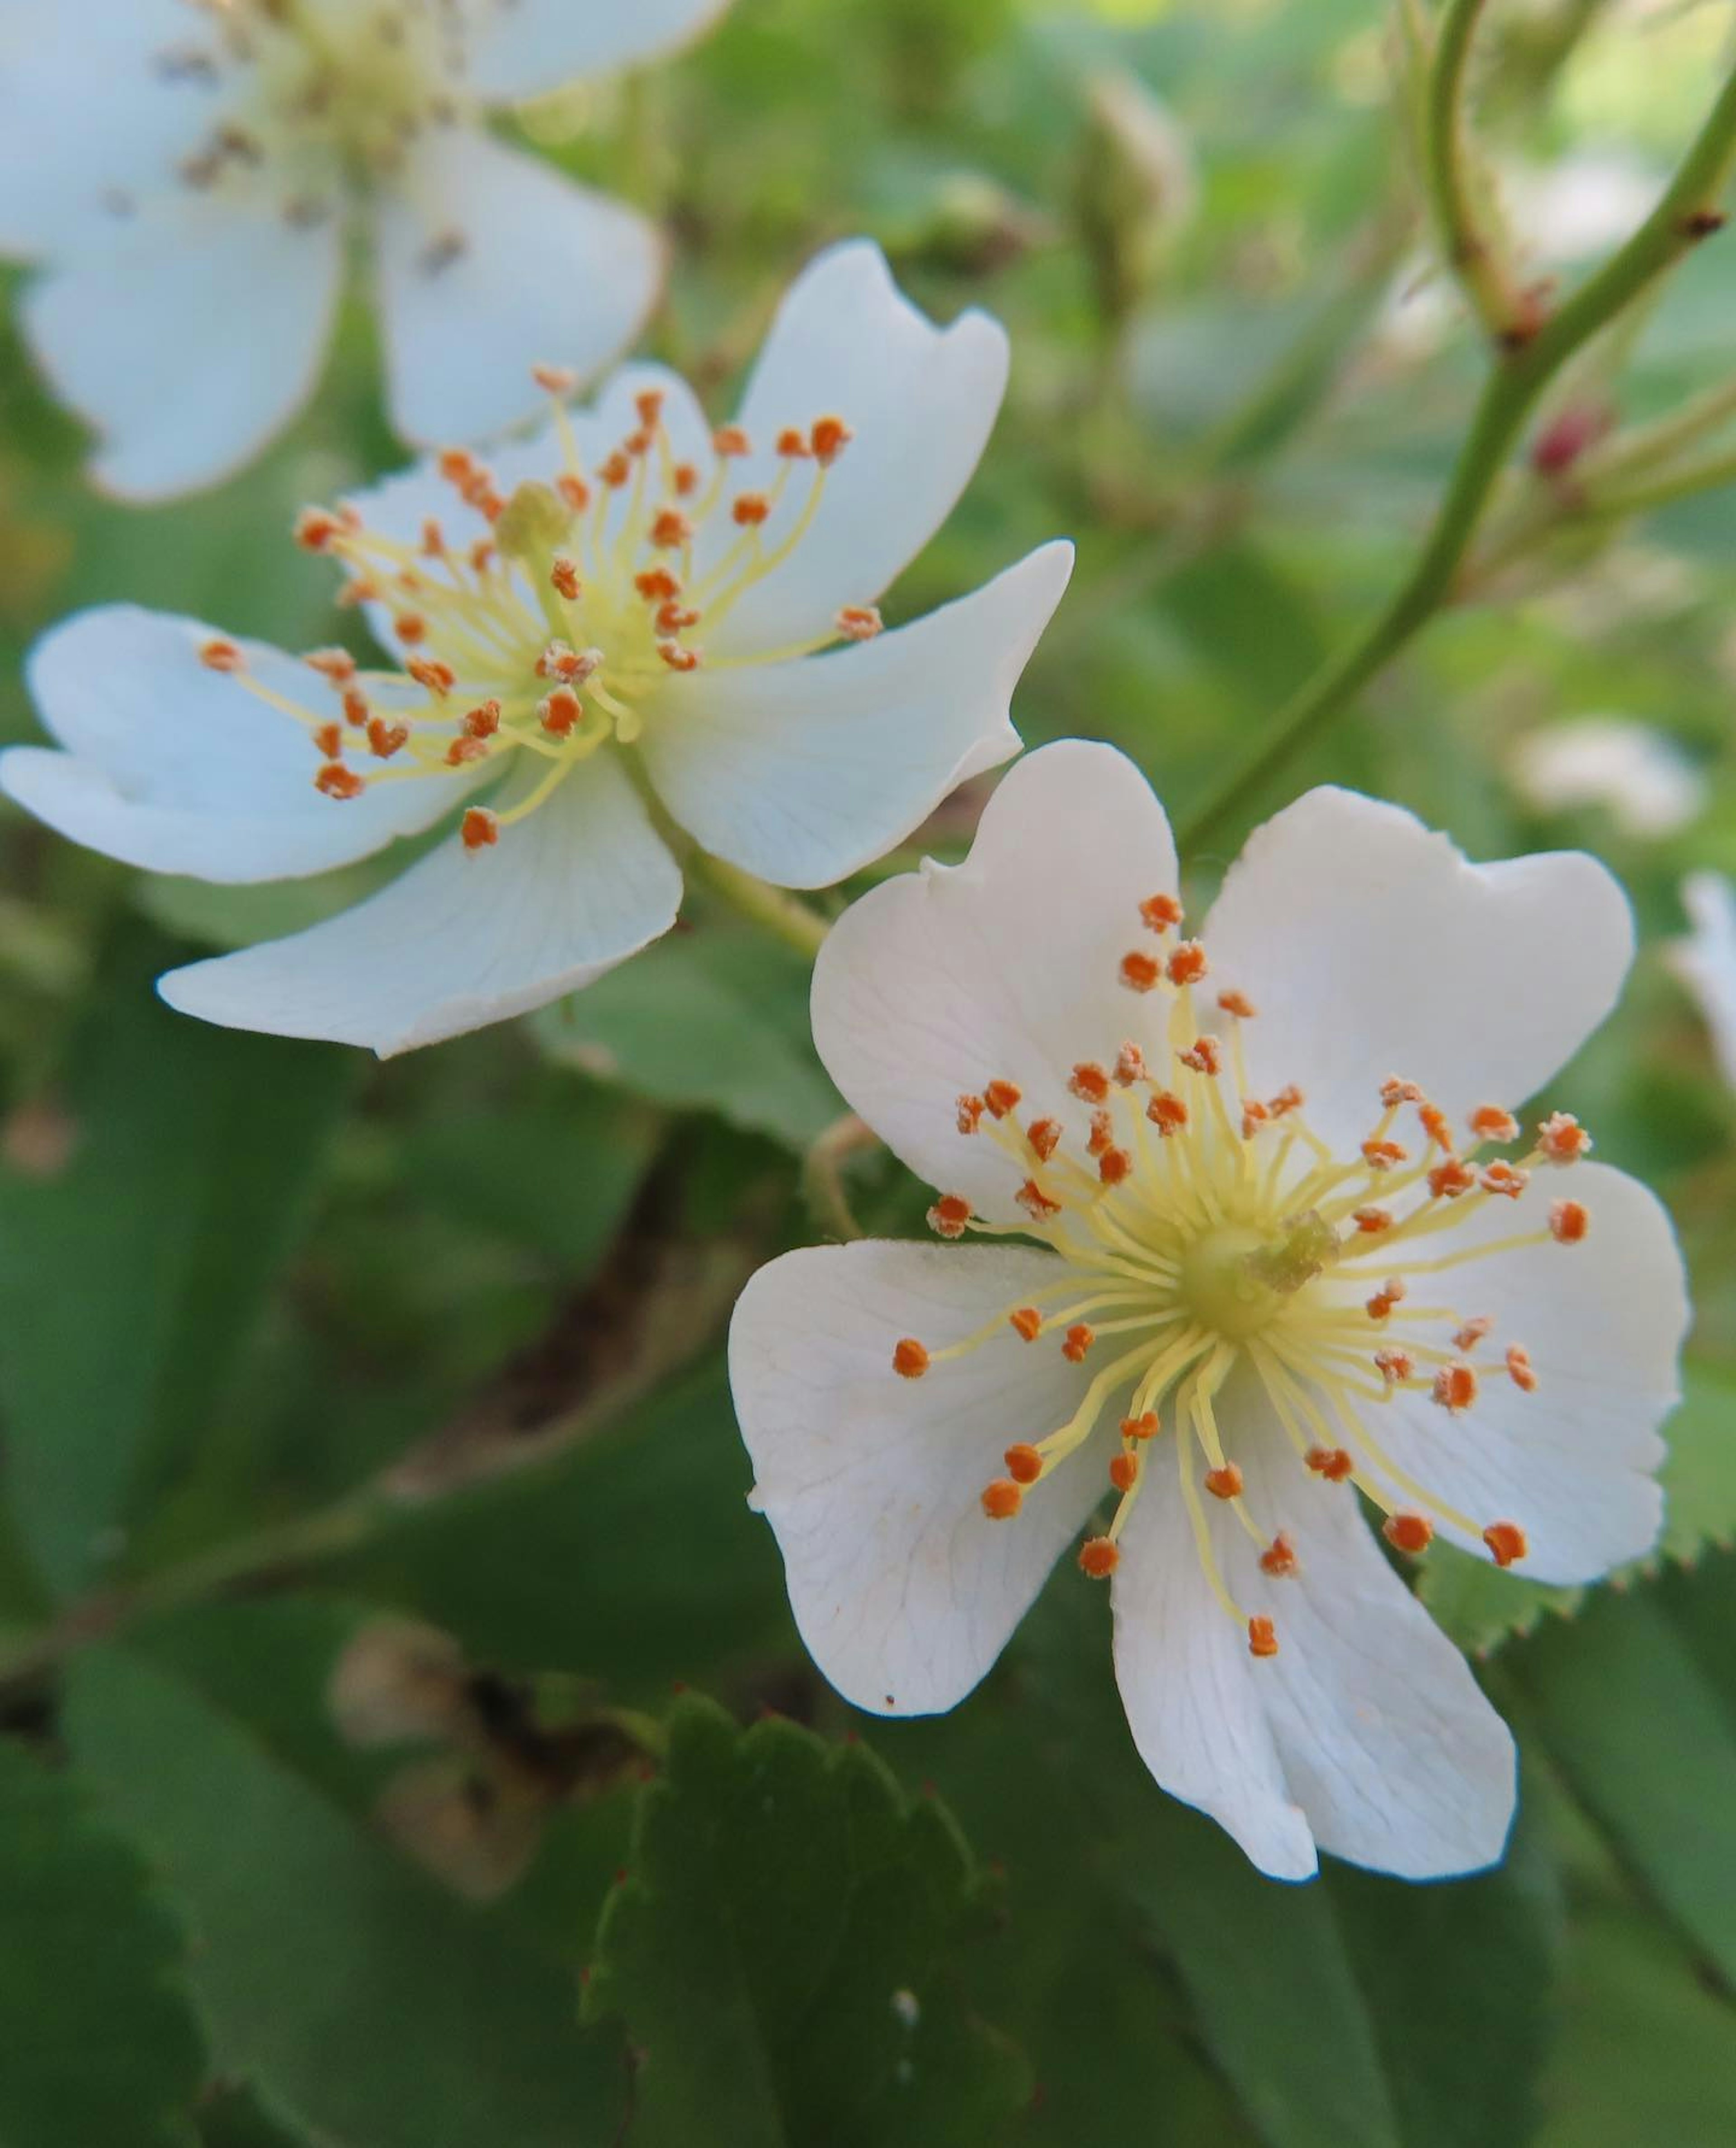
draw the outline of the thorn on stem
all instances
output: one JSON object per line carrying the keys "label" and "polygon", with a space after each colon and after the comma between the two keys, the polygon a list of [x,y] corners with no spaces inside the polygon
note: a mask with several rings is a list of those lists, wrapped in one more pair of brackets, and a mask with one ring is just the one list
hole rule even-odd
{"label": "thorn on stem", "polygon": [[1690,241],[1696,243],[1716,233],[1724,228],[1728,220],[1726,212],[1713,208],[1700,208],[1683,214],[1678,227],[1683,235]]}

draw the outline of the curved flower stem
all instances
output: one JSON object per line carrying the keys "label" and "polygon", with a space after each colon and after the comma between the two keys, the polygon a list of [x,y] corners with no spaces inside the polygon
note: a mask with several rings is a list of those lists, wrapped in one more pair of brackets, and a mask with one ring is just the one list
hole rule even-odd
{"label": "curved flower stem", "polygon": [[1429,192],[1444,257],[1490,338],[1503,349],[1517,348],[1533,332],[1525,316],[1536,302],[1518,289],[1497,233],[1479,213],[1468,114],[1467,78],[1472,47],[1487,0],[1450,0],[1437,36],[1424,112],[1425,161]]}
{"label": "curved flower stem", "polygon": [[1584,514],[1589,519],[1623,519],[1675,503],[1703,492],[1736,484],[1736,449],[1704,460],[1675,466],[1628,485],[1593,494],[1585,503]]}
{"label": "curved flower stem", "polygon": [[818,952],[830,928],[830,921],[789,891],[773,886],[709,853],[696,849],[688,853],[687,864],[738,913],[810,961]]}
{"label": "curved flower stem", "polygon": [[816,1221],[842,1243],[858,1240],[866,1236],[851,1207],[843,1177],[843,1165],[848,1156],[879,1145],[879,1137],[858,1115],[848,1112],[828,1127],[810,1145],[802,1162],[803,1190]]}
{"label": "curved flower stem", "polygon": [[1736,75],[1730,77],[1652,214],[1626,243],[1521,346],[1503,354],[1486,384],[1440,510],[1412,573],[1362,637],[1308,681],[1280,712],[1267,736],[1182,826],[1183,844],[1195,846],[1244,806],[1281,767],[1320,732],[1452,597],[1461,567],[1526,420],[1545,390],[1570,359],[1725,220],[1717,205],[1736,163]]}

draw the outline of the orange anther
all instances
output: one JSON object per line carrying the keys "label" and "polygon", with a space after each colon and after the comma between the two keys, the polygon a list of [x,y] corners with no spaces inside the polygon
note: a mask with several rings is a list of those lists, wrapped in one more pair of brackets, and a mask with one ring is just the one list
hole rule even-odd
{"label": "orange anther", "polygon": [[472,807],[464,811],[461,824],[461,841],[465,850],[471,852],[495,845],[499,841],[499,826],[497,816],[487,808]]}
{"label": "orange anther", "polygon": [[374,716],[366,726],[369,750],[375,757],[384,760],[391,758],[408,743],[409,734],[408,725],[402,724],[389,724],[381,718]]}
{"label": "orange anther", "polygon": [[660,567],[637,573],[634,579],[636,591],[647,603],[655,605],[675,599],[681,594],[681,585],[675,576],[665,569]]}
{"label": "orange anther", "polygon": [[812,454],[822,467],[830,467],[854,438],[853,431],[841,418],[826,415],[816,421],[811,429],[810,444]]}
{"label": "orange anther", "polygon": [[1349,1453],[1342,1448],[1327,1448],[1317,1447],[1309,1450],[1304,1458],[1307,1468],[1332,1483],[1343,1482],[1353,1474],[1354,1463]]}
{"label": "orange anther", "polygon": [[1021,1339],[1028,1342],[1035,1341],[1041,1331],[1043,1322],[1042,1315],[1036,1307],[1021,1307],[1014,1309],[1009,1315],[1009,1322]]}
{"label": "orange anther", "polygon": [[1538,1129],[1538,1145],[1543,1157],[1552,1163],[1564,1164],[1578,1160],[1591,1150],[1591,1137],[1572,1114],[1556,1112],[1547,1120]]}
{"label": "orange anther", "polygon": [[495,548],[488,540],[480,540],[471,546],[468,555],[472,571],[479,577],[488,572],[494,556]]}
{"label": "orange anther", "polygon": [[1581,1203],[1572,1200],[1562,1200],[1553,1203],[1549,1213],[1549,1228],[1552,1235],[1558,1243],[1573,1243],[1580,1242],[1586,1237],[1589,1224],[1588,1212]]}
{"label": "orange anther", "polygon": [[1062,1355],[1071,1362],[1076,1363],[1082,1362],[1096,1340],[1095,1332],[1087,1323],[1079,1322],[1069,1327],[1066,1331],[1062,1347]]}
{"label": "orange anther", "polygon": [[1221,1048],[1216,1038],[1202,1036],[1189,1048],[1181,1051],[1177,1055],[1182,1062],[1194,1071],[1215,1077],[1221,1071],[1222,1062]]}
{"label": "orange anther", "polygon": [[611,489],[622,489],[630,482],[633,474],[633,459],[620,449],[610,454],[598,468],[596,475],[600,484]]}
{"label": "orange anther", "polygon": [[414,680],[438,698],[444,698],[449,695],[456,683],[456,675],[450,666],[439,660],[419,658],[409,659],[405,666],[407,673]]}
{"label": "orange anther", "polygon": [[1529,1548],[1523,1530],[1511,1522],[1495,1522],[1483,1531],[1483,1540],[1498,1566],[1504,1568],[1525,1558]]}
{"label": "orange anther", "polygon": [[1432,1400],[1451,1413],[1456,1413],[1469,1407],[1475,1401],[1478,1390],[1478,1375],[1469,1364],[1456,1363],[1444,1366],[1437,1373],[1432,1390]]}
{"label": "orange anther", "polygon": [[1455,1147],[1450,1122],[1439,1107],[1431,1103],[1424,1103],[1418,1109],[1419,1121],[1430,1142],[1450,1154]]}
{"label": "orange anther", "polygon": [[347,650],[339,648],[317,650],[308,653],[302,660],[307,665],[334,685],[341,687],[346,685],[354,678],[357,670],[356,660]]}
{"label": "orange anther", "polygon": [[1478,1316],[1463,1323],[1453,1337],[1454,1348],[1463,1353],[1469,1353],[1492,1332],[1494,1322],[1488,1316]]}
{"label": "orange anther", "polygon": [[534,384],[551,395],[564,398],[572,395],[579,386],[579,375],[569,368],[539,363],[531,368],[531,376]]}
{"label": "orange anther", "polygon": [[1018,1483],[1009,1478],[991,1481],[980,1496],[983,1512],[991,1520],[1005,1520],[1016,1516],[1022,1503],[1022,1493]]}
{"label": "orange anther", "polygon": [[1430,1170],[1427,1176],[1427,1182],[1431,1195],[1436,1198],[1455,1199],[1472,1190],[1477,1182],[1477,1173],[1457,1157],[1450,1158]]}
{"label": "orange anther", "polygon": [[761,526],[768,519],[771,511],[770,498],[762,493],[745,493],[735,499],[731,506],[732,518],[737,525],[743,528]]}
{"label": "orange anther", "polygon": [[998,1120],[1003,1119],[1016,1109],[1022,1098],[1022,1091],[1014,1082],[997,1077],[986,1084],[983,1092],[983,1101],[991,1116]]}
{"label": "orange anther", "polygon": [[1136,1455],[1121,1451],[1111,1458],[1108,1467],[1109,1481],[1116,1491],[1125,1493],[1131,1490],[1139,1476],[1140,1463]]}
{"label": "orange anther", "polygon": [[715,429],[712,437],[713,451],[721,459],[745,457],[751,452],[749,437],[743,429],[734,425],[727,425]]}
{"label": "orange anther", "polygon": [[931,1362],[930,1355],[925,1346],[917,1339],[907,1337],[901,1339],[896,1345],[892,1358],[893,1369],[903,1378],[914,1379],[921,1378],[929,1370]]}
{"label": "orange anther", "polygon": [[1119,1429],[1122,1439],[1136,1442],[1146,1441],[1156,1436],[1159,1429],[1159,1418],[1156,1411],[1148,1411],[1137,1417],[1128,1417],[1121,1419]]}
{"label": "orange anther", "polygon": [[1049,1197],[1033,1179],[1027,1179],[1019,1189],[1015,1197],[1018,1203],[1035,1222],[1044,1222],[1061,1212],[1062,1203]]}
{"label": "orange anther", "polygon": [[1417,1084],[1394,1076],[1387,1077],[1380,1087],[1381,1102],[1388,1109],[1393,1109],[1405,1103],[1420,1103],[1425,1101],[1423,1092]]}
{"label": "orange anther", "polygon": [[551,584],[559,595],[569,601],[576,600],[581,594],[582,585],[576,563],[569,555],[555,555],[551,565],[549,577]]}
{"label": "orange anther", "polygon": [[1061,1140],[1064,1130],[1059,1120],[1045,1117],[1033,1122],[1027,1131],[1026,1137],[1034,1153],[1041,1162],[1049,1161]]}
{"label": "orange anther", "polygon": [[361,794],[365,786],[363,779],[334,760],[322,766],[314,778],[314,787],[325,795],[340,800],[352,800]]}
{"label": "orange anther", "polygon": [[1203,1478],[1206,1488],[1215,1498],[1228,1502],[1242,1495],[1243,1488],[1243,1477],[1239,1467],[1233,1463],[1227,1463],[1222,1466],[1208,1470]]}
{"label": "orange anther", "polygon": [[1201,943],[1191,941],[1180,943],[1171,954],[1167,967],[1170,981],[1178,986],[1190,985],[1199,981],[1207,974],[1207,964],[1206,952]]}
{"label": "orange anther", "polygon": [[1362,1144],[1361,1154],[1372,1171],[1386,1172],[1405,1160],[1407,1153],[1403,1146],[1388,1139],[1370,1138]]}
{"label": "orange anther", "polygon": [[1414,1374],[1414,1361],[1409,1353],[1401,1349],[1382,1349],[1375,1353],[1373,1362],[1388,1388],[1409,1380]]}
{"label": "orange anther", "polygon": [[1505,1363],[1510,1378],[1521,1392],[1528,1393],[1536,1391],[1538,1379],[1526,1349],[1518,1344],[1508,1346],[1505,1354]]}
{"label": "orange anther", "polygon": [[1080,1062],[1074,1065],[1068,1085],[1071,1092],[1081,1100],[1099,1107],[1106,1101],[1111,1092],[1111,1077],[1107,1071],[1097,1062]]}
{"label": "orange anther", "polygon": [[811,449],[808,438],[799,428],[785,428],[777,436],[775,451],[778,455],[787,459],[806,459],[811,455]]}
{"label": "orange anther", "polygon": [[464,734],[449,742],[444,758],[446,765],[452,767],[459,767],[487,758],[491,750],[485,741]]}
{"label": "orange anther", "polygon": [[1017,1483],[1027,1485],[1039,1480],[1043,1472],[1042,1457],[1036,1446],[1021,1443],[1008,1447],[1003,1458],[1009,1476]]}
{"label": "orange anther", "polygon": [[1267,1549],[1260,1555],[1259,1565],[1266,1573],[1275,1578],[1284,1578],[1293,1574],[1297,1571],[1297,1559],[1294,1548],[1287,1535],[1281,1532],[1275,1536]]}
{"label": "orange anther", "polygon": [[876,637],[883,630],[883,619],[877,606],[850,605],[840,608],[835,616],[834,627],[840,636],[854,643],[865,643]]}
{"label": "orange anther", "polygon": [[1292,1083],[1287,1085],[1268,1101],[1268,1109],[1274,1117],[1283,1116],[1301,1109],[1306,1100],[1304,1093],[1299,1087]]}
{"label": "orange anther", "polygon": [[1261,1126],[1269,1122],[1270,1115],[1267,1106],[1256,1100],[1244,1100],[1241,1128],[1243,1140],[1252,1139]]}
{"label": "orange anther", "polygon": [[1134,1162],[1129,1152],[1121,1147],[1112,1147],[1105,1150],[1099,1160],[1099,1174],[1101,1181],[1106,1186],[1113,1187],[1121,1183],[1131,1174]]}
{"label": "orange anther", "polygon": [[1146,1107],[1146,1116],[1165,1137],[1173,1135],[1188,1120],[1188,1108],[1184,1100],[1171,1092],[1161,1091],[1153,1095]]}
{"label": "orange anther", "polygon": [[1119,970],[1120,981],[1126,988],[1142,993],[1153,990],[1158,983],[1162,973],[1161,966],[1156,960],[1142,951],[1131,951],[1122,957]]}
{"label": "orange anther", "polygon": [[1090,1132],[1087,1142],[1087,1152],[1093,1159],[1101,1157],[1111,1145],[1113,1141],[1114,1121],[1112,1113],[1106,1109],[1097,1109],[1091,1114]]}
{"label": "orange anther", "polygon": [[370,720],[370,708],[365,696],[358,690],[353,687],[345,690],[342,696],[342,705],[346,722],[356,729],[364,729]]}
{"label": "orange anther", "polygon": [[928,1212],[927,1220],[931,1227],[938,1235],[949,1239],[956,1239],[963,1236],[972,1215],[971,1205],[966,1198],[955,1193],[940,1196]]}
{"label": "orange anther", "polygon": [[655,443],[655,434],[647,429],[638,429],[625,438],[621,444],[622,451],[632,459],[638,460],[648,456]]}
{"label": "orange anther", "polygon": [[650,389],[639,392],[635,398],[635,405],[642,425],[654,432],[660,424],[665,400],[663,390]]}
{"label": "orange anther", "polygon": [[582,720],[584,710],[579,697],[569,686],[559,686],[538,705],[537,713],[540,726],[553,736],[561,739],[569,735]]}
{"label": "orange anther", "polygon": [[350,577],[337,591],[334,601],[340,609],[353,609],[380,600],[382,593],[377,582],[370,577],[357,575]]}
{"label": "orange anther", "polygon": [[1279,1645],[1274,1622],[1269,1616],[1256,1615],[1248,1619],[1249,1653],[1256,1658],[1263,1659],[1272,1657],[1278,1654]]}
{"label": "orange anther", "polygon": [[700,667],[701,658],[698,650],[672,640],[662,640],[657,645],[657,652],[661,660],[671,670],[681,674],[690,674]]}
{"label": "orange anther", "polygon": [[1379,1207],[1366,1207],[1354,1212],[1352,1219],[1359,1232],[1367,1235],[1377,1235],[1391,1228],[1393,1220],[1390,1212]]}
{"label": "orange anther", "polygon": [[318,751],[327,760],[335,760],[341,755],[344,747],[344,727],[339,722],[333,721],[319,725],[313,734],[314,742]]}
{"label": "orange anther", "polygon": [[1529,1173],[1503,1161],[1497,1161],[1488,1167],[1482,1173],[1479,1182],[1484,1191],[1491,1194],[1518,1199],[1529,1183]]}
{"label": "orange anther", "polygon": [[477,474],[479,466],[469,451],[461,449],[448,449],[439,453],[436,466],[440,475],[446,482],[459,488],[472,481]]}
{"label": "orange anther", "polygon": [[1147,1078],[1147,1067],[1141,1047],[1129,1041],[1121,1046],[1113,1071],[1113,1079],[1117,1085],[1125,1088]]}
{"label": "orange anther", "polygon": [[222,674],[233,675],[244,670],[244,656],[238,645],[226,639],[214,638],[203,644],[199,651],[199,660],[205,667]]}
{"label": "orange anther", "polygon": [[1252,1018],[1257,1012],[1252,1001],[1240,990],[1230,989],[1218,993],[1217,1003],[1220,1009],[1238,1019]]}
{"label": "orange anther", "polygon": [[501,705],[498,700],[491,699],[482,703],[468,712],[464,720],[464,729],[474,737],[484,738],[493,735],[498,730],[501,715]]}
{"label": "orange anther", "polygon": [[973,1134],[977,1131],[986,1107],[986,1101],[982,1097],[972,1094],[961,1095],[956,1102],[956,1123],[958,1131],[962,1134]]}
{"label": "orange anther", "polygon": [[649,540],[657,549],[673,550],[685,546],[690,542],[695,534],[695,525],[688,516],[677,509],[665,507],[658,511],[653,519]]}
{"label": "orange anther", "polygon": [[571,472],[564,472],[555,477],[554,489],[564,504],[575,513],[582,511],[589,506],[592,496],[590,488],[581,476]]}
{"label": "orange anther", "polygon": [[432,559],[439,559],[444,555],[447,549],[444,534],[441,524],[434,517],[424,520],[420,548],[423,556]]}
{"label": "orange anther", "polygon": [[698,467],[690,461],[675,464],[671,473],[672,485],[677,498],[690,499],[699,491],[701,474]]}
{"label": "orange anther", "polygon": [[406,645],[414,645],[425,640],[428,630],[426,620],[416,613],[404,613],[394,618],[394,628],[398,638]]}
{"label": "orange anther", "polygon": [[700,623],[703,615],[699,610],[682,605],[679,600],[672,600],[658,607],[654,624],[664,635],[678,635]]}
{"label": "orange anther", "polygon": [[1370,1318],[1376,1321],[1384,1321],[1407,1294],[1407,1287],[1401,1278],[1391,1278],[1366,1302],[1366,1309]]}
{"label": "orange anther", "polygon": [[328,510],[309,508],[303,510],[298,516],[294,527],[294,541],[304,549],[316,553],[324,553],[344,533],[345,524],[340,518]]}
{"label": "orange anther", "polygon": [[1520,1131],[1518,1120],[1509,1112],[1500,1107],[1485,1105],[1470,1113],[1468,1123],[1472,1132],[1481,1140],[1502,1143],[1511,1142],[1518,1138]]}
{"label": "orange anther", "polygon": [[1183,914],[1182,905],[1177,898],[1167,893],[1159,893],[1145,899],[1140,905],[1140,914],[1143,921],[1150,929],[1160,932],[1180,925]]}
{"label": "orange anther", "polygon": [[1106,1536],[1087,1538],[1082,1544],[1078,1555],[1078,1563],[1082,1572],[1091,1578],[1106,1578],[1114,1573],[1119,1563],[1119,1550],[1116,1543]]}
{"label": "orange anther", "polygon": [[1415,1555],[1420,1554],[1428,1548],[1433,1535],[1432,1525],[1425,1517],[1412,1513],[1394,1513],[1388,1515],[1382,1527],[1382,1533],[1387,1541],[1403,1552]]}

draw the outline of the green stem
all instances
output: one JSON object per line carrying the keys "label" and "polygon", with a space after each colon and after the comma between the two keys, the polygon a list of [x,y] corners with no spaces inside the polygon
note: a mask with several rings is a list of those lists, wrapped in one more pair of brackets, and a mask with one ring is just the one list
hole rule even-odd
{"label": "green stem", "polygon": [[1512,348],[1525,338],[1525,300],[1517,290],[1497,240],[1478,214],[1468,113],[1467,77],[1473,44],[1487,0],[1451,0],[1439,31],[1425,112],[1425,157],[1427,185],[1444,257],[1488,334],[1501,348]]}
{"label": "green stem", "polygon": [[1663,507],[1706,491],[1736,484],[1736,450],[1658,474],[1652,479],[1625,488],[1594,493],[1584,502],[1583,514],[1593,520],[1623,519]]}
{"label": "green stem", "polygon": [[738,913],[811,961],[829,934],[830,921],[785,890],[774,886],[710,854],[696,850],[688,854],[687,864]]}
{"label": "green stem", "polygon": [[1267,737],[1192,816],[1182,830],[1185,844],[1197,846],[1257,795],[1272,776],[1322,731],[1453,595],[1459,570],[1523,426],[1548,385],[1572,357],[1720,224],[1717,205],[1736,163],[1736,75],[1730,77],[1650,218],[1522,347],[1503,354],[1486,384],[1441,509],[1412,573],[1363,636],[1304,685],[1275,720]]}

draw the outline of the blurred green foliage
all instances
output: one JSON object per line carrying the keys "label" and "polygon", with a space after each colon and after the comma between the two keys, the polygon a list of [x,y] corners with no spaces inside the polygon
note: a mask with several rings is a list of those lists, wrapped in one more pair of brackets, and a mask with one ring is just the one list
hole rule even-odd
{"label": "blurred green foliage", "polygon": [[[1423,1890],[1335,1868],[1309,1890],[1275,1888],[1141,1771],[1109,1684],[1101,1601],[1061,1576],[988,1685],[946,1721],[871,1726],[871,1756],[802,1656],[734,1428],[718,1348],[731,1296],[759,1260],[811,1236],[799,1157],[837,1108],[806,1038],[801,966],[695,903],[685,931],[568,1006],[388,1065],[178,1021],[148,985],[182,951],[287,929],[336,895],[139,881],[9,813],[0,826],[0,1712],[18,1739],[0,1745],[0,2139],[7,2148],[600,2148],[605,2143],[1169,2142],[1292,2148],[1721,2148],[1736,2135],[1736,1109],[1658,953],[1690,865],[1736,870],[1736,513],[1715,493],[1634,525],[1575,530],[1468,590],[1265,803],[1327,775],[1402,800],[1483,856],[1585,844],[1631,889],[1645,946],[1625,1004],[1553,1094],[1671,1202],[1693,1266],[1698,1318],[1659,1561],[1583,1603],[1435,1553],[1424,1594],[1478,1662],[1525,1750],[1522,1827],[1502,1871]],[[866,230],[931,310],[990,306],[1013,335],[1011,396],[977,483],[889,607],[912,615],[1064,532],[1081,568],[1016,704],[1026,740],[1082,733],[1123,745],[1184,818],[1301,679],[1367,622],[1417,544],[1464,426],[1482,360],[1428,252],[1378,0],[1104,0],[1092,11],[994,0],[740,0],[706,42],[613,92],[523,116],[546,153],[665,218],[676,266],[651,346],[725,404],[786,278],[823,241]],[[295,508],[401,461],[379,415],[373,324],[355,304],[317,404],[265,462],[213,494],[142,516],[84,489],[78,431],[38,388],[11,329],[0,349],[0,740],[36,735],[20,666],[34,635],[79,605],[124,597],[300,647],[331,638],[325,572],[285,540]],[[1733,10],[1518,0],[1492,9],[1481,108],[1518,244],[1545,276],[1577,275],[1525,223],[1525,171],[1590,154],[1661,175],[1700,118]],[[1602,811],[1543,814],[1514,785],[1518,739],[1596,711],[1663,730],[1704,775],[1704,807],[1679,831],[1643,838]],[[329,1704],[333,1675],[382,1618],[426,1621],[459,1652],[449,1723],[392,1754],[346,1744]],[[1603,394],[1645,420],[1725,376],[1736,338],[1728,260],[1710,255],[1668,283]],[[845,1160],[849,1198],[877,1229],[911,1227],[926,1197],[867,1156]],[[580,1765],[600,1724],[625,1708],[667,1769]],[[943,811],[922,846],[957,856],[971,797]],[[1190,864],[1207,893],[1239,829]]]}

